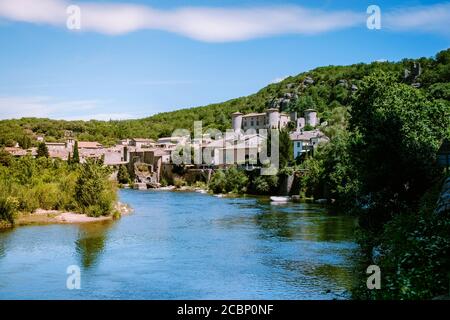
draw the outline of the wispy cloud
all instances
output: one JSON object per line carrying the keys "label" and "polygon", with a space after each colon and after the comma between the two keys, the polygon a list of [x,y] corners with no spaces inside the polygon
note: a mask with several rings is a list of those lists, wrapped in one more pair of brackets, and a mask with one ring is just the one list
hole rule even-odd
{"label": "wispy cloud", "polygon": [[[298,5],[233,8],[207,7],[183,7],[167,10],[160,10],[146,5],[111,3],[103,2],[77,2],[81,9],[81,31],[95,32],[112,35],[118,35],[140,30],[160,30],[175,33],[201,41],[212,42],[218,42],[239,41],[283,34],[301,34],[308,35],[333,31],[357,26],[364,27],[367,16],[365,11],[355,11],[347,10],[329,11],[306,8]],[[450,22],[450,2],[425,6],[398,8],[390,11],[382,9],[382,27],[393,31],[419,31],[449,34],[448,20]],[[9,20],[66,27],[67,16],[66,9],[72,3],[67,0],[0,0],[0,16]]]}
{"label": "wispy cloud", "polygon": [[[365,12],[339,11],[325,11],[295,6],[278,6],[243,8],[228,8],[186,7],[170,10],[160,10],[144,5],[83,2],[79,4],[81,11],[81,30],[116,35],[144,29],[162,30],[179,34],[198,40],[212,42],[238,41],[273,35],[293,33],[302,34],[312,34],[336,30],[361,25],[365,20]],[[0,16],[11,20],[42,24],[47,24],[64,27],[67,19],[66,9],[70,2],[63,0],[0,0]]]}
{"label": "wispy cloud", "polygon": [[437,33],[439,34],[450,35],[450,28],[449,24],[450,20],[450,3],[445,3],[426,6],[419,6],[415,7],[399,8],[386,13],[382,19],[383,23],[383,27],[396,31],[413,31]]}

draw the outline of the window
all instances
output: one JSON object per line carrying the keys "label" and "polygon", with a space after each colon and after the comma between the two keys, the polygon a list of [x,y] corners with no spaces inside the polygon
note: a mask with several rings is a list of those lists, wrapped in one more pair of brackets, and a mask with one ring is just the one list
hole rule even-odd
{"label": "window", "polygon": [[254,121],[252,120],[251,122],[251,126],[254,126]]}
{"label": "window", "polygon": [[299,142],[297,142],[297,147],[300,148],[301,147],[301,143]]}

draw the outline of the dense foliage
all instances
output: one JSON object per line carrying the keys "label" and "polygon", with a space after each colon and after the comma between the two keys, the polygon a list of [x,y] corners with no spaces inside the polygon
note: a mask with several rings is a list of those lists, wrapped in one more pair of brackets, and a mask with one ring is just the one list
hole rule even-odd
{"label": "dense foliage", "polygon": [[6,165],[3,161],[0,165],[0,220],[13,221],[14,214],[18,212],[30,213],[39,208],[50,210],[64,210],[80,212],[84,212],[90,215],[112,214],[112,206],[116,198],[114,187],[107,179],[110,170],[95,163],[89,162],[81,166],[71,165],[59,160],[52,160],[45,157],[34,159],[28,156],[16,159],[9,159]]}

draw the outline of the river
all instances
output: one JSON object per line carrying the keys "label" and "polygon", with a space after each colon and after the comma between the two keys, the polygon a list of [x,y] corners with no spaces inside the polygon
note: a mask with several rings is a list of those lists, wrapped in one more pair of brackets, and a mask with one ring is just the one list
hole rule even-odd
{"label": "river", "polygon": [[[353,241],[355,222],[351,217],[331,215],[321,206],[310,204],[293,204],[275,205],[262,198],[220,198],[205,194],[185,192],[119,190],[120,200],[131,205],[135,212],[116,221],[79,225],[56,225],[26,226],[0,231],[0,299],[335,299],[346,299],[354,282],[354,268],[357,246]],[[68,290],[66,285],[67,269],[71,265],[80,266],[81,289]]]}

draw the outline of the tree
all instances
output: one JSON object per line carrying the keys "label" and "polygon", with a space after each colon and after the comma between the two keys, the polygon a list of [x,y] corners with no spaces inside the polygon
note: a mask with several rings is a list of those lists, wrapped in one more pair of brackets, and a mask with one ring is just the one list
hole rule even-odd
{"label": "tree", "polygon": [[49,152],[47,146],[46,147],[45,143],[41,142],[42,143],[39,143],[37,150],[37,157],[44,157],[48,158],[49,156]]}
{"label": "tree", "polygon": [[351,108],[350,128],[353,132],[351,143],[351,157],[361,184],[360,193],[358,197],[358,206],[366,208],[361,222],[364,226],[374,231],[381,230],[382,226],[395,215],[405,211],[416,212],[418,201],[422,195],[440,175],[441,171],[437,166],[435,159],[440,143],[447,134],[450,126],[450,105],[442,100],[429,100],[423,92],[408,85],[396,82],[395,75],[379,72],[371,76],[365,78],[353,100]]}
{"label": "tree", "polygon": [[80,163],[79,153],[78,148],[78,141],[75,141],[75,143],[73,149],[73,156],[71,161],[72,163],[76,163],[76,164]]}
{"label": "tree", "polygon": [[290,138],[289,132],[286,130],[280,130],[279,139],[279,161],[280,163],[278,167],[283,168],[290,165],[293,161],[294,157],[293,152],[293,143]]}
{"label": "tree", "polygon": [[4,149],[2,148],[0,148],[0,164],[4,166],[9,166],[11,162],[12,158],[11,154]]}
{"label": "tree", "polygon": [[130,183],[130,178],[129,173],[125,165],[120,165],[117,175],[117,179],[119,183],[123,184],[127,184]]}
{"label": "tree", "polygon": [[29,149],[30,148],[32,144],[31,142],[31,138],[27,135],[24,135],[18,139],[18,142],[21,148],[25,149]]}
{"label": "tree", "polygon": [[98,216],[110,214],[113,208],[113,204],[115,200],[115,193],[107,178],[107,171],[101,166],[94,161],[89,159],[81,166],[79,176],[76,182],[75,193],[75,198],[78,204],[79,209],[90,216]]}

